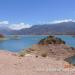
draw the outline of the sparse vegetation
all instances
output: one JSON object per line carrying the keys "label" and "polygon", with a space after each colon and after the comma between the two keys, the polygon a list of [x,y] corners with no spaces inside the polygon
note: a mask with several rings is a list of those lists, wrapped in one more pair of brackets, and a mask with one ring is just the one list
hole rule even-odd
{"label": "sparse vegetation", "polygon": [[65,44],[65,41],[64,41],[59,38],[57,38],[53,36],[48,36],[48,37],[40,40],[38,44],[46,45],[49,44]]}
{"label": "sparse vegetation", "polygon": [[47,57],[47,55],[48,54],[44,53],[40,55],[43,57]]}
{"label": "sparse vegetation", "polygon": [[35,51],[33,49],[29,48],[27,49],[25,49],[20,52],[19,51],[19,56],[23,57],[27,54],[29,54],[33,51]]}
{"label": "sparse vegetation", "polygon": [[44,45],[53,44],[65,44],[65,42],[59,38],[57,38],[53,36],[49,36],[45,38],[40,40],[37,46],[35,46],[31,48],[25,49],[19,53],[19,56],[23,57],[24,56],[27,54],[34,53],[36,54],[36,59],[38,56],[39,55],[43,57],[45,57],[49,55],[49,51],[51,54],[54,54],[54,51],[53,53],[51,49],[45,49],[48,47],[42,48],[45,46],[40,46],[40,44]]}
{"label": "sparse vegetation", "polygon": [[24,49],[23,51],[19,52],[19,56],[22,57],[24,57],[26,52],[25,51]]}

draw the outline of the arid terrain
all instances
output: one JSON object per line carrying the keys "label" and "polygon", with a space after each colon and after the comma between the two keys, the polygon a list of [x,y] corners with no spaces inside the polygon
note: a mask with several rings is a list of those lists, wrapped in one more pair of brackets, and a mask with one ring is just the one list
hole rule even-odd
{"label": "arid terrain", "polygon": [[75,66],[73,64],[69,63],[66,61],[64,60],[67,58],[75,55],[75,48],[67,46],[64,41],[58,38],[52,37],[54,36],[50,36],[48,37],[43,39],[39,41],[39,43],[34,45],[30,48],[22,50],[20,53],[16,53],[3,50],[0,50],[0,75],[75,75]]}
{"label": "arid terrain", "polygon": [[44,58],[45,57],[40,57],[40,55],[37,59],[35,56],[36,55],[27,54],[26,56],[22,57],[20,57],[16,54],[10,52],[0,51],[0,75],[75,75],[75,70],[74,66],[73,66],[62,60],[57,60],[54,58],[50,57],[46,57]]}

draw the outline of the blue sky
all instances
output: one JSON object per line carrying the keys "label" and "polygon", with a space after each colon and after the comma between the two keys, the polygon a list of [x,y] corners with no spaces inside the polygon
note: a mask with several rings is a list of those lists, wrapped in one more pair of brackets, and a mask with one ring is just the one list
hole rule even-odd
{"label": "blue sky", "polygon": [[67,18],[71,19],[75,19],[75,0],[0,0],[0,20],[7,20],[13,23],[23,22],[33,24],[35,24],[39,22],[43,22],[56,20],[63,19],[69,19]]}
{"label": "blue sky", "polygon": [[56,20],[69,19],[75,19],[75,0],[0,0],[0,21],[9,21],[11,23],[19,23],[23,22],[27,24],[33,24],[44,23]]}

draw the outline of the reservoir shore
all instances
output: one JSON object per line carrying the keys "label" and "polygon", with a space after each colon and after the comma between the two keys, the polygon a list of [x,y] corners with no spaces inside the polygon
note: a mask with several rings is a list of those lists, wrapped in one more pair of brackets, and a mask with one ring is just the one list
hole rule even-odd
{"label": "reservoir shore", "polygon": [[72,64],[66,61],[65,60],[65,59],[75,55],[75,48],[71,47],[70,47],[67,45],[66,45],[64,41],[60,39],[53,36],[49,36],[46,38],[42,39],[37,43],[39,44],[35,44],[31,47],[26,49],[24,49],[20,52],[19,53],[17,52],[12,52],[5,50],[0,50],[0,75],[75,75],[75,66]]}
{"label": "reservoir shore", "polygon": [[[70,64],[62,59],[63,58],[70,55],[71,54],[69,53],[70,54],[67,53],[64,57],[63,55],[65,54],[61,54],[58,56],[57,54],[60,54],[58,53],[57,52],[56,56],[53,55],[51,58],[51,56],[43,57],[39,55],[37,58],[35,53],[26,54],[26,55],[22,57],[18,55],[20,54],[12,52],[11,52],[0,50],[0,75],[70,75],[68,74],[73,75],[75,75],[75,67],[71,64]],[[71,55],[74,54],[75,54],[75,53],[72,53]]]}

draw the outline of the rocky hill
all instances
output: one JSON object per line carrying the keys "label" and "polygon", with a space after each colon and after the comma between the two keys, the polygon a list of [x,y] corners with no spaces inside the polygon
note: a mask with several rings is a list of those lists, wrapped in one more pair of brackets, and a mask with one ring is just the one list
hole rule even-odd
{"label": "rocky hill", "polygon": [[55,37],[53,36],[48,36],[48,37],[41,40],[40,40],[38,44],[34,45],[30,48],[22,50],[22,53],[21,51],[20,56],[23,56],[28,53],[29,54],[35,54],[37,58],[38,57],[40,56],[44,57],[48,57],[46,56],[54,58],[61,60],[65,60],[65,59],[74,55],[75,55],[75,48],[67,46],[63,40]]}

